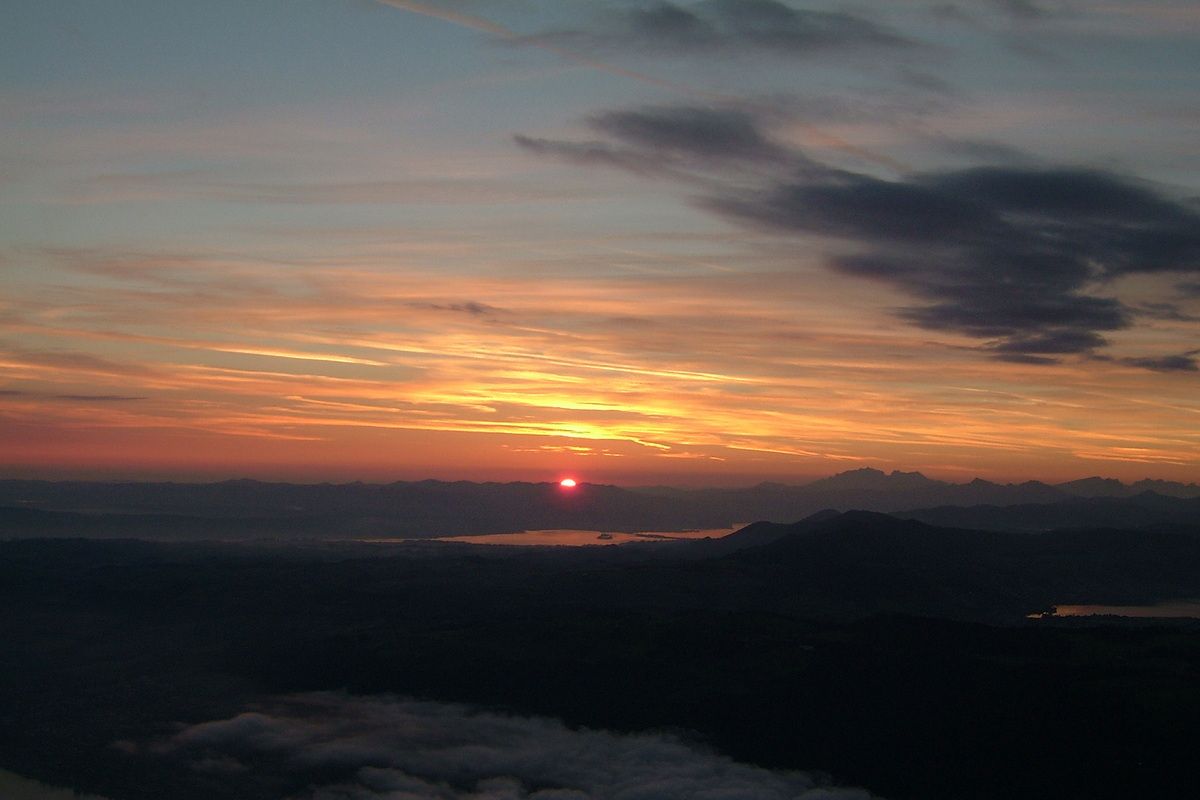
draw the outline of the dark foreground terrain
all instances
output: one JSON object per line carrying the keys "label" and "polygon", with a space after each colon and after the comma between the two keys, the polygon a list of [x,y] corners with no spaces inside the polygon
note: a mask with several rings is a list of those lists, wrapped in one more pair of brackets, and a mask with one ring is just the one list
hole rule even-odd
{"label": "dark foreground terrain", "polygon": [[724,541],[567,550],[490,548],[429,542],[393,546],[164,543],[68,539],[0,541],[0,767],[43,781],[120,800],[301,797],[313,783],[340,780],[338,761],[312,764],[254,753],[182,752],[160,745],[188,725],[229,718],[291,693],[343,689],[354,695],[396,694],[559,718],[569,725],[624,731],[666,731],[750,764],[828,774],[837,785],[861,786],[888,798],[1093,798],[1187,794],[1200,737],[1200,627],[1193,621],[1027,620],[1024,616],[1058,603],[1131,604],[1200,596],[1200,536],[1188,529],[1017,534],[948,529],[861,512],[823,515],[793,526],[756,525]]}

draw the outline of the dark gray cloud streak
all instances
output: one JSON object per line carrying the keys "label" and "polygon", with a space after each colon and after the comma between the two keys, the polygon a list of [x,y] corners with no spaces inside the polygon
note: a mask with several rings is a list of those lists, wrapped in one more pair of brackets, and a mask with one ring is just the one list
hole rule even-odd
{"label": "dark gray cloud streak", "polygon": [[493,306],[475,301],[467,301],[463,302],[440,303],[426,302],[410,302],[406,304],[410,307],[429,310],[465,314],[472,316],[485,316],[496,313],[501,310]]}
{"label": "dark gray cloud streak", "polygon": [[684,179],[717,170],[765,168],[776,171],[783,166],[797,171],[810,163],[801,154],[772,141],[764,134],[755,116],[743,110],[680,106],[669,106],[605,112],[588,117],[587,126],[609,139],[577,142],[545,139],[519,135],[513,137],[517,145],[535,154],[555,157],[585,166],[609,166],[644,175],[659,175]]}
{"label": "dark gray cloud streak", "polygon": [[1116,176],[1087,170],[1002,168],[992,167],[914,176],[894,181],[837,171],[817,180],[785,181],[747,194],[709,197],[704,203],[720,214],[774,230],[839,238],[863,245],[862,252],[833,259],[832,266],[842,272],[891,284],[930,304],[902,309],[901,315],[925,329],[954,331],[993,341],[987,346],[999,356],[1043,356],[1091,351],[1106,344],[1103,333],[1130,326],[1133,312],[1116,298],[1096,296],[1086,292],[1118,276],[1140,272],[1200,271],[1200,215]]}
{"label": "dark gray cloud streak", "polygon": [[699,800],[868,800],[866,791],[823,786],[804,773],[771,771],[739,763],[661,735],[620,735],[603,731],[573,730],[554,720],[479,712],[461,706],[383,697],[355,697],[334,693],[318,693],[282,699],[261,710],[184,728],[169,740],[147,748],[161,757],[178,758],[215,780],[254,781],[270,770],[284,770],[309,788],[293,796],[307,800],[425,800]]}
{"label": "dark gray cloud streak", "polygon": [[[912,174],[892,180],[823,165],[772,141],[750,113],[688,108],[611,112],[591,118],[590,126],[610,139],[589,146],[622,154],[620,159],[582,158],[568,142],[520,143],[535,151],[608,166],[686,160],[693,169],[707,168],[710,181],[698,204],[728,219],[774,233],[839,240],[851,244],[854,250],[830,258],[832,270],[892,286],[923,303],[898,309],[899,316],[922,328],[964,334],[984,341],[980,346],[998,359],[1030,363],[1051,363],[1064,354],[1090,353],[1108,344],[1104,334],[1131,326],[1138,312],[1115,297],[1099,295],[1114,278],[1137,273],[1200,273],[1200,212],[1133,180],[1105,172],[1067,167],[991,166]],[[1143,359],[1128,363],[1153,369],[1181,369],[1171,360]],[[747,164],[774,165],[770,178],[745,170]]]}
{"label": "dark gray cloud streak", "polygon": [[641,4],[614,14],[597,27],[548,32],[532,37],[526,37],[525,41],[596,50],[636,50],[652,54],[698,54],[720,52],[725,55],[763,51],[786,55],[803,55],[811,52],[863,47],[907,48],[913,44],[898,33],[864,18],[847,13],[793,8],[776,0],[706,0],[696,3],[677,3],[662,1]]}
{"label": "dark gray cloud streak", "polygon": [[614,167],[639,174],[649,175],[664,172],[665,165],[627,148],[617,148],[607,142],[599,141],[576,142],[555,140],[521,135],[515,135],[514,142],[524,149],[538,155],[550,156],[582,165],[594,165]]}
{"label": "dark gray cloud streak", "polygon": [[1167,372],[1195,372],[1200,371],[1200,365],[1192,353],[1172,355],[1152,358],[1134,358],[1126,359],[1125,363],[1135,366],[1156,371]]}
{"label": "dark gray cloud streak", "polygon": [[992,12],[1024,22],[1031,22],[1054,16],[1061,11],[1057,3],[1053,9],[1041,3],[1030,0],[974,0],[974,2],[943,2],[932,5],[931,9],[936,15],[968,21],[972,18],[971,11],[979,9]]}
{"label": "dark gray cloud streak", "polygon": [[1038,4],[1029,0],[989,0],[991,5],[1012,16],[1024,19],[1037,19],[1045,16],[1049,13]]}
{"label": "dark gray cloud streak", "polygon": [[787,162],[796,159],[796,153],[773,142],[764,135],[753,116],[744,111],[689,107],[684,106],[608,112],[590,117],[591,127],[635,147],[665,155],[675,154],[715,161]]}
{"label": "dark gray cloud streak", "polygon": [[148,396],[115,395],[107,394],[51,394],[21,390],[13,390],[5,389],[0,391],[0,397],[25,397],[42,400],[58,400],[78,402],[128,402],[146,400]]}

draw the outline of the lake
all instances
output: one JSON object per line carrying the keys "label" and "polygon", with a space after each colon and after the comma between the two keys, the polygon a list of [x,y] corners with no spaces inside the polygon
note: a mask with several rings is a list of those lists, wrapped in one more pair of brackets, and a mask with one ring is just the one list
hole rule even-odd
{"label": "lake", "polygon": [[488,545],[530,546],[584,546],[626,544],[635,542],[648,543],[723,537],[745,526],[739,525],[727,528],[666,532],[640,532],[632,533],[563,529],[526,531],[513,533],[440,537],[437,541],[459,542]]}
{"label": "lake", "polygon": [[1097,605],[1089,604],[1073,605],[1067,604],[1054,606],[1054,613],[1039,613],[1027,615],[1032,619],[1051,617],[1072,617],[1104,615],[1137,618],[1200,618],[1200,600],[1179,600],[1150,605]]}

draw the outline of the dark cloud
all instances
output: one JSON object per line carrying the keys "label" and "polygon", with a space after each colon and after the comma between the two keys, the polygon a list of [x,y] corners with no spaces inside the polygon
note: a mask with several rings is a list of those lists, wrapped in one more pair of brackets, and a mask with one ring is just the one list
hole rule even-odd
{"label": "dark cloud", "polygon": [[925,70],[902,67],[896,70],[896,76],[906,85],[926,92],[947,97],[955,96],[957,92],[952,83],[944,77]]}
{"label": "dark cloud", "polygon": [[771,140],[763,131],[756,117],[742,110],[684,106],[673,106],[614,111],[593,115],[587,119],[588,127],[610,139],[578,142],[542,139],[519,135],[513,138],[519,146],[536,154],[553,156],[580,164],[614,167],[640,174],[678,174],[678,170],[765,166],[773,169],[785,164],[797,168],[807,162],[800,154]]}
{"label": "dark cloud", "polygon": [[762,51],[793,55],[853,47],[905,47],[913,43],[893,31],[854,14],[794,8],[775,0],[706,0],[698,3],[655,2],[638,5],[611,16],[597,28],[550,32],[528,39],[537,42],[614,50],[635,49],[650,53],[704,53],[718,51],[728,54]]}
{"label": "dark cloud", "polygon": [[1134,309],[1138,315],[1157,319],[1181,322],[1200,322],[1200,317],[1186,312],[1177,305],[1173,303],[1150,302],[1140,304]]}
{"label": "dark cloud", "polygon": [[1107,344],[1101,333],[1129,326],[1132,312],[1116,298],[1096,296],[1092,291],[1109,279],[1134,272],[1200,271],[1200,217],[1191,210],[1114,175],[1086,170],[991,167],[913,176],[902,180],[884,180],[860,174],[833,171],[821,178],[786,181],[756,192],[712,196],[705,203],[725,216],[775,230],[840,238],[859,245],[859,253],[832,260],[836,270],[888,283],[930,304],[902,309],[902,316],[924,328],[953,331],[994,340],[986,346],[998,354],[1046,355],[1087,352]]}
{"label": "dark cloud", "polygon": [[1070,353],[1089,352],[1106,344],[1104,338],[1091,331],[1063,327],[1052,329],[1032,335],[1025,335],[1008,338],[991,348],[996,353],[1002,355],[1016,355],[1031,356]]}
{"label": "dark cloud", "polygon": [[484,316],[496,313],[500,310],[493,306],[475,301],[467,301],[465,302],[443,303],[421,302],[408,303],[411,307],[432,310],[467,314],[473,316]]}
{"label": "dark cloud", "polygon": [[959,3],[938,3],[929,7],[929,12],[936,18],[960,22],[966,22],[971,21],[970,15],[965,12]]}
{"label": "dark cloud", "polygon": [[1129,365],[1161,372],[1195,372],[1200,371],[1200,365],[1194,355],[1190,354],[1171,355],[1159,357],[1127,358],[1123,362]]}
{"label": "dark cloud", "polygon": [[[839,94],[776,95],[763,98],[753,104],[759,108],[770,108],[777,117],[784,121],[799,120],[808,123],[822,122],[891,123],[901,122],[916,127],[925,116],[949,111],[951,104],[945,97],[934,97],[929,94],[890,90],[871,91],[861,91],[853,95]],[[898,70],[909,84],[924,81],[925,77],[904,69]],[[939,83],[935,77],[932,83]]]}
{"label": "dark cloud", "polygon": [[0,353],[26,364],[47,367],[57,370],[101,373],[125,376],[130,375],[145,375],[151,373],[148,369],[139,365],[117,363],[85,353],[76,351],[48,350],[31,350],[8,346],[0,340]]}
{"label": "dark cloud", "polygon": [[[196,198],[238,203],[305,205],[392,205],[446,203],[492,204],[528,200],[567,199],[562,193],[551,189],[512,186],[493,179],[443,176],[429,178],[338,182],[277,183],[252,183],[194,170],[150,173],[121,173],[101,175],[79,181],[74,185],[78,201],[90,203],[144,201]],[[136,257],[125,263],[118,259],[103,258],[98,262],[83,265],[87,271],[100,273],[141,272],[141,279],[158,282],[162,277],[145,269],[144,258]],[[178,258],[173,260],[157,259],[155,266],[196,267],[196,259]]]}
{"label": "dark cloud", "polygon": [[1049,13],[1041,6],[1031,0],[989,0],[990,4],[1005,13],[1021,19],[1037,19],[1045,16]]}
{"label": "dark cloud", "polygon": [[942,3],[932,6],[931,10],[937,16],[964,21],[975,21],[968,8],[981,8],[985,11],[992,11],[1019,21],[1032,21],[1052,16],[1059,10],[1047,8],[1044,4],[1030,0],[976,0],[972,3]]}
{"label": "dark cloud", "polygon": [[146,396],[135,396],[100,394],[59,394],[50,396],[54,399],[70,401],[87,402],[123,402],[136,401],[148,399]]}
{"label": "dark cloud", "polygon": [[1005,353],[1001,352],[993,356],[996,360],[1014,363],[1034,365],[1050,365],[1059,363],[1059,359],[1042,356],[1037,356],[1020,353]]}
{"label": "dark cloud", "polygon": [[41,399],[83,402],[120,402],[137,401],[149,399],[145,396],[136,396],[105,394],[49,394],[19,390],[4,389],[0,391],[0,397],[29,397]]}
{"label": "dark cloud", "polygon": [[724,161],[731,160],[786,162],[795,158],[795,153],[769,140],[760,129],[755,118],[745,111],[689,107],[661,107],[627,111],[614,111],[594,116],[589,121],[592,128],[634,146],[668,156]]}
{"label": "dark cloud", "polygon": [[[782,234],[839,240],[852,249],[830,258],[830,267],[842,273],[889,284],[922,303],[898,310],[899,316],[925,329],[955,332],[984,340],[981,347],[998,358],[1052,363],[1057,355],[1089,353],[1108,344],[1104,334],[1131,326],[1137,313],[1115,297],[1102,295],[1106,284],[1123,275],[1155,272],[1200,273],[1200,212],[1131,179],[1096,170],[1013,164],[912,174],[893,180],[821,165],[768,139],[757,119],[744,112],[719,112],[708,109],[673,108],[599,114],[591,123],[625,159],[689,158],[693,168],[705,168],[713,179],[698,204],[730,220]],[[756,159],[782,165],[765,178],[747,182],[745,172],[731,172],[731,164]]]}
{"label": "dark cloud", "polygon": [[[279,772],[291,776],[291,785],[309,787],[291,796],[311,800],[382,800],[388,798],[452,800],[599,800],[603,798],[722,798],[726,800],[868,800],[868,792],[824,786],[804,773],[772,771],[742,764],[663,735],[621,735],[602,731],[572,730],[555,720],[484,713],[460,706],[383,697],[352,697],[331,692],[283,698],[260,710],[184,728],[169,740],[146,748],[149,753],[180,760],[214,780],[230,780],[241,786],[256,780],[280,781]],[[244,771],[246,763],[254,763],[253,773]]]}
{"label": "dark cloud", "polygon": [[931,137],[930,142],[949,155],[960,157],[972,162],[994,165],[1031,165],[1036,161],[1031,155],[1020,149],[1004,143],[989,140],[965,139],[946,137]]}
{"label": "dark cloud", "polygon": [[614,147],[604,142],[573,142],[531,137],[518,134],[513,137],[514,142],[525,150],[538,155],[549,156],[587,166],[605,166],[614,167],[639,174],[651,174],[663,172],[664,168],[662,164],[642,154]]}

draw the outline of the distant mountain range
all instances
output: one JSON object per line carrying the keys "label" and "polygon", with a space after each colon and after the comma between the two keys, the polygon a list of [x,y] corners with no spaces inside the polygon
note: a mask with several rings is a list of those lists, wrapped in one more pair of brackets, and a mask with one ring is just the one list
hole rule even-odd
{"label": "distant mountain range", "polygon": [[1052,503],[1034,504],[954,506],[948,505],[931,508],[894,512],[895,516],[937,525],[985,530],[1034,532],[1062,529],[1097,528],[1124,529],[1179,526],[1200,526],[1200,498],[1183,499],[1148,491],[1129,497],[1105,497],[1073,498]]}
{"label": "distant mountain range", "polygon": [[1052,485],[1035,481],[1006,485],[978,479],[964,484],[933,480],[917,472],[885,472],[865,467],[801,485],[763,483],[752,487],[703,489],[628,488],[586,483],[568,492],[551,483],[485,483],[426,481],[383,484],[294,484],[236,480],[207,484],[70,482],[0,480],[0,536],[90,536],[178,539],[211,538],[231,539],[294,537],[341,539],[380,537],[430,537],[560,528],[628,531],[726,527],[755,520],[789,523],[825,509],[879,511],[937,524],[1001,530],[1038,530],[1091,526],[1200,525],[1200,485],[1146,479],[1132,484],[1096,477]]}
{"label": "distant mountain range", "polygon": [[870,467],[843,472],[802,486],[808,491],[854,491],[888,493],[918,493],[946,492],[962,502],[957,504],[973,504],[983,498],[1017,498],[1024,502],[1051,501],[1067,496],[1082,497],[1131,497],[1148,491],[1163,495],[1184,498],[1200,498],[1200,484],[1144,479],[1128,484],[1112,478],[1090,477],[1057,484],[1048,484],[1038,481],[1000,484],[978,478],[966,483],[959,484],[930,479],[919,472],[884,472]]}

